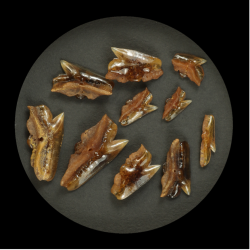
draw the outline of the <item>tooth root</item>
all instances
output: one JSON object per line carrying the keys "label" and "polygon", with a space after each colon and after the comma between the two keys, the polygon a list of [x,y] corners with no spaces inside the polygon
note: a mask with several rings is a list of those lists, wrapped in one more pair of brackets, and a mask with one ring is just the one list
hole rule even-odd
{"label": "tooth root", "polygon": [[119,139],[121,140],[115,140],[107,144],[105,150],[105,154],[110,154],[114,152],[118,151],[118,153],[126,146],[129,141],[130,140],[123,139]]}

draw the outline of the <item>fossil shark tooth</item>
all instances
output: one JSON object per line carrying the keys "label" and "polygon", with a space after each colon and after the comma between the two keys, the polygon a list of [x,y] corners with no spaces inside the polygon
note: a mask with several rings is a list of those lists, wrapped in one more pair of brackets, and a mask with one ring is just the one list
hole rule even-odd
{"label": "fossil shark tooth", "polygon": [[211,155],[211,149],[214,153],[216,152],[215,137],[215,120],[213,115],[205,115],[202,128],[202,136],[201,134],[202,140],[200,152],[200,163],[201,167],[203,167],[207,165],[210,161]]}
{"label": "fossil shark tooth", "polygon": [[53,119],[51,112],[48,107],[44,105],[33,107],[35,106],[28,106],[30,112],[30,116],[27,122],[27,128],[30,134],[28,138],[27,142],[29,146],[32,150],[31,161],[31,165],[34,169],[34,171],[38,180],[43,180],[50,181],[54,178],[56,171],[59,157],[60,149],[62,143],[64,128],[64,113],[60,114]]}
{"label": "fossil shark tooth", "polygon": [[142,144],[137,152],[133,153],[127,158],[125,164],[121,165],[120,172],[114,177],[114,183],[111,189],[111,193],[115,195],[118,200],[123,200],[129,196],[150,180],[159,169],[161,165],[150,165],[152,157],[149,151],[148,152]]}
{"label": "fossil shark tooth", "polygon": [[190,179],[190,155],[189,146],[187,142],[179,142],[179,139],[175,139],[172,144],[167,154],[166,162],[163,167],[163,172],[164,174],[161,179],[162,189],[161,197],[167,196],[171,198],[174,198],[180,195],[181,189],[189,196],[191,192]]}
{"label": "fossil shark tooth", "polygon": [[61,186],[66,187],[70,191],[77,189],[92,177],[98,172],[106,165],[112,161],[126,145],[128,142],[128,140],[122,139],[118,140],[114,140],[117,133],[117,125],[105,114],[99,122],[94,126],[87,130],[81,134],[81,141],[75,144],[75,153],[71,155],[69,162],[68,167],[61,181]]}
{"label": "fossil shark tooth", "polygon": [[205,63],[206,61],[205,59],[197,57],[193,55],[182,53],[177,53],[172,60],[172,62],[175,71],[179,71],[179,73],[182,78],[188,76],[189,79],[194,82],[199,86],[204,77],[204,71],[201,65]]}
{"label": "fossil shark tooth", "polygon": [[158,107],[151,105],[149,105],[153,98],[153,96],[150,91],[146,88],[145,90],[139,93],[135,96],[134,95],[133,100],[128,100],[124,106],[122,108],[121,115],[119,121],[121,125],[126,126],[134,122],[145,115],[158,109]]}
{"label": "fossil shark tooth", "polygon": [[152,79],[158,79],[163,73],[162,68],[161,70],[162,61],[158,58],[149,55],[133,50],[118,48],[112,47],[111,49],[117,57],[110,62],[108,66],[108,72],[105,77],[106,79],[115,80],[119,82],[125,83],[129,81],[134,81],[138,82],[142,80],[144,82],[150,81]]}
{"label": "fossil shark tooth", "polygon": [[85,68],[81,66],[74,64],[68,62],[64,60],[61,60],[61,65],[65,73],[66,74],[61,74],[53,79],[53,86],[51,90],[53,92],[58,92],[68,96],[75,96],[80,99],[84,98],[85,96],[89,99],[94,99],[102,95],[112,95],[112,90],[114,86],[113,82],[104,78],[104,77]]}
{"label": "fossil shark tooth", "polygon": [[192,101],[190,100],[184,100],[186,96],[186,93],[179,87],[178,87],[176,92],[172,95],[172,97],[167,99],[165,104],[164,111],[162,118],[163,119],[167,120],[165,121],[170,121],[172,120],[186,108]]}

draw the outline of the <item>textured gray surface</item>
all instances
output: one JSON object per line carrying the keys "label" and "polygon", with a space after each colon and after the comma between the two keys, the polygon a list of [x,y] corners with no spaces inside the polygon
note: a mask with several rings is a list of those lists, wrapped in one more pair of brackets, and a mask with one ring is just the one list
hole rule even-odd
{"label": "textured gray surface", "polygon": [[[230,102],[226,87],[217,69],[206,53],[190,39],[181,33],[163,24],[150,20],[131,17],[114,17],[99,20],[82,25],[70,31],[51,44],[36,61],[30,70],[23,84],[17,104],[15,126],[18,151],[25,171],[36,189],[47,202],[58,211],[70,219],[84,226],[101,231],[119,233],[130,233],[146,231],[166,225],[178,219],[190,211],[206,196],[216,183],[226,163],[231,144],[232,134],[232,114]],[[63,72],[60,66],[61,59],[82,65],[102,75],[106,75],[108,63],[114,58],[111,46],[136,50],[161,58],[164,75],[158,79],[145,83],[128,83],[124,84],[116,82],[112,97],[102,96],[94,100],[84,99],[80,100],[57,93],[50,92],[52,85],[52,79]],[[183,191],[177,199],[160,198],[162,167],[151,180],[132,195],[123,201],[118,201],[110,192],[114,176],[129,155],[137,150],[142,143],[152,154],[152,164],[163,164],[172,141],[177,138],[188,141],[190,148],[191,176],[191,194],[189,198]],[[73,152],[74,146],[80,139],[80,134],[97,123],[105,113],[118,125],[118,131],[116,139],[129,139],[129,143],[115,159],[95,176],[76,191],[68,192],[65,188],[60,186],[60,181],[67,167],[70,156]],[[26,143],[29,134],[26,127],[26,122],[29,116],[28,105],[36,106],[41,104],[48,105],[54,117],[63,111],[65,113],[64,136],[56,175],[52,182],[40,182],[36,179],[33,169],[30,165],[31,150]],[[152,105],[158,105],[159,109],[126,127],[122,127],[118,122],[122,105],[136,94],[145,89],[146,85],[153,95]],[[178,73],[173,70],[171,60],[176,52],[190,53],[205,58],[208,62],[203,66],[205,75],[200,87],[188,79],[181,79]],[[201,141],[201,131],[204,114],[213,114],[215,118],[216,145],[217,149],[216,153],[212,153],[211,161],[207,167],[201,168],[199,164],[199,153]],[[171,97],[179,85],[186,93],[186,98],[193,101],[190,106],[172,121],[168,123],[161,119],[166,98]]]}

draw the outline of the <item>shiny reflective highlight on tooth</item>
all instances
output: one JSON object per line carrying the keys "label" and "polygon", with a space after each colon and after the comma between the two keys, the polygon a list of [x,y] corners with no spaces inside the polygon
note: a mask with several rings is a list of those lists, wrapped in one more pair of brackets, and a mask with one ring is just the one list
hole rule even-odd
{"label": "shiny reflective highlight on tooth", "polygon": [[176,92],[172,95],[172,97],[167,99],[165,105],[163,114],[162,119],[165,119],[166,121],[170,121],[172,120],[186,108],[192,101],[190,100],[184,100],[186,96],[186,93],[179,87],[178,87]]}
{"label": "shiny reflective highlight on tooth", "polygon": [[125,83],[129,81],[134,81],[138,82],[142,80],[144,83],[153,79],[158,79],[163,73],[161,67],[162,63],[160,59],[140,52],[133,50],[118,48],[112,47],[111,49],[117,57],[110,62],[108,66],[108,72],[105,77],[106,79],[115,80],[119,82]]}
{"label": "shiny reflective highlight on tooth", "polygon": [[172,60],[172,62],[175,71],[179,71],[179,73],[182,78],[187,76],[190,80],[194,82],[199,86],[204,77],[204,71],[201,65],[205,63],[206,61],[205,59],[197,57],[193,55],[182,53],[177,53]]}
{"label": "shiny reflective highlight on tooth", "polygon": [[161,165],[150,165],[152,157],[149,151],[148,152],[142,144],[137,152],[133,153],[127,158],[125,164],[121,165],[120,172],[114,177],[114,183],[111,189],[111,193],[116,196],[117,200],[122,200],[126,198],[132,194],[150,180],[159,169]]}
{"label": "shiny reflective highlight on tooth", "polygon": [[134,95],[133,100],[128,100],[124,106],[122,108],[121,115],[119,121],[120,122],[122,126],[126,126],[132,123],[146,115],[158,109],[158,107],[151,105],[149,105],[153,98],[153,96],[150,91],[146,88],[145,90],[139,93],[135,96]]}
{"label": "shiny reflective highlight on tooth", "polygon": [[174,198],[180,195],[181,189],[189,196],[191,192],[190,171],[190,152],[188,143],[186,141],[179,143],[179,139],[175,139],[172,143],[167,155],[166,163],[163,166],[163,172],[164,174],[161,179],[162,189],[161,197],[167,196],[171,198]]}
{"label": "shiny reflective highlight on tooth", "polygon": [[56,92],[61,93],[70,97],[75,95],[79,99],[86,97],[93,100],[102,95],[112,95],[112,90],[114,86],[113,82],[104,78],[104,77],[85,68],[81,66],[74,64],[68,62],[64,60],[61,60],[61,65],[63,69],[66,74],[61,74],[53,79],[53,86],[51,90],[52,92]]}
{"label": "shiny reflective highlight on tooth", "polygon": [[210,161],[211,155],[211,149],[214,153],[216,152],[215,137],[215,120],[213,115],[205,115],[202,128],[202,136],[201,134],[202,139],[200,153],[200,163],[201,167],[203,167],[207,165]]}

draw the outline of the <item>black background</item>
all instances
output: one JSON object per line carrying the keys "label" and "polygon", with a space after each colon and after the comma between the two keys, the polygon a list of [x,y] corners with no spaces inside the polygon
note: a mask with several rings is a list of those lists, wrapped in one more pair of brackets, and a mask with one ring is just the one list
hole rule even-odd
{"label": "black background", "polygon": [[[219,180],[209,194],[199,205],[186,215],[168,226],[148,232],[140,233],[146,236],[149,234],[158,236],[163,233],[165,239],[177,237],[180,233],[187,235],[190,231],[197,238],[201,234],[205,237],[218,237],[219,232],[231,232],[230,229],[237,218],[234,214],[233,206],[231,206],[232,194],[229,190],[228,184],[231,177],[233,165],[232,154],[234,143],[232,143],[231,150],[226,166]],[[15,192],[12,209],[16,210],[11,217],[15,225],[14,230],[21,232],[24,227],[29,229],[29,236],[42,235],[46,229],[46,237],[52,237],[53,234],[58,233],[62,235],[74,233],[83,237],[91,234],[97,237],[101,235],[108,237],[109,233],[103,233],[83,227],[71,221],[63,216],[51,207],[37,192],[21,167],[15,167],[15,177],[16,181],[13,190],[20,190]],[[12,37],[16,37],[15,55],[18,59],[16,72],[19,81],[23,82],[29,70],[35,61],[46,48],[55,40],[66,32],[86,22],[108,16],[95,14],[90,17],[86,17],[81,11],[73,14],[74,18],[70,14],[67,19],[64,13],[59,11],[50,16],[45,13],[39,14],[34,11],[32,13],[25,11],[23,18],[18,18],[17,27],[18,32]],[[131,15],[151,19],[162,22],[186,35],[202,48],[210,57],[218,69],[224,81],[227,82],[227,87],[230,97],[234,116],[233,85],[233,81],[229,74],[225,62],[230,59],[227,43],[232,35],[237,36],[237,30],[232,28],[233,21],[229,13],[225,14],[222,19],[220,12],[212,14],[208,21],[205,14],[200,16],[197,14],[195,18],[188,18],[189,21],[185,22],[185,15],[182,17],[181,12],[177,14],[179,20],[177,22],[175,18],[167,18],[166,15],[154,16]],[[15,166],[22,166],[15,145],[16,162]],[[12,100],[17,100],[20,89],[16,89],[15,96]],[[39,212],[34,208],[39,207]],[[26,53],[32,49],[32,53]],[[182,231],[183,227],[187,229]]]}

